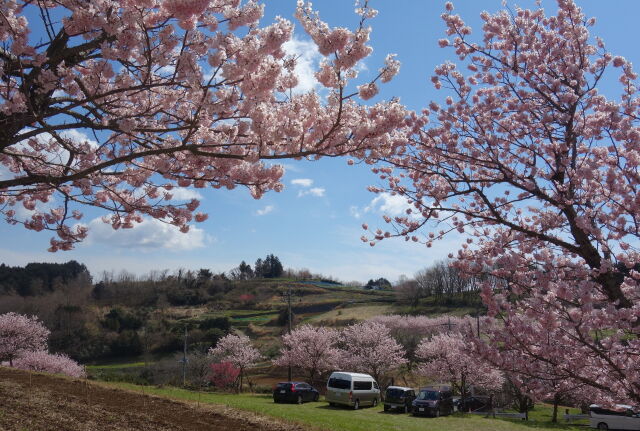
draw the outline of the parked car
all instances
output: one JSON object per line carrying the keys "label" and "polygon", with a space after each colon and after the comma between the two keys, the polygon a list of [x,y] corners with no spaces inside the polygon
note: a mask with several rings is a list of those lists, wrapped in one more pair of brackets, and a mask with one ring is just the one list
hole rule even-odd
{"label": "parked car", "polygon": [[463,412],[476,412],[474,411],[483,412],[490,410],[490,397],[486,396],[468,396],[460,399],[457,405],[458,411]]}
{"label": "parked car", "polygon": [[617,405],[611,408],[604,408],[595,404],[590,406],[590,427],[602,430],[640,430],[640,412],[631,406],[627,405]]}
{"label": "parked car", "polygon": [[274,385],[273,396],[274,402],[294,402],[300,404],[309,401],[318,401],[319,397],[319,392],[310,385],[304,382],[281,382]]}
{"label": "parked car", "polygon": [[412,411],[413,415],[425,415],[437,417],[450,414],[453,412],[453,399],[451,390],[448,388],[422,388],[416,398],[412,403]]}
{"label": "parked car", "polygon": [[394,386],[390,386],[386,389],[384,401],[384,411],[388,411],[393,409],[402,411],[406,413],[410,412],[412,408],[412,402],[416,397],[414,389],[406,387]]}
{"label": "parked car", "polygon": [[357,410],[362,406],[370,405],[375,407],[380,401],[380,390],[378,385],[372,376],[366,374],[346,372],[333,372],[330,376],[327,383],[327,391],[325,397],[326,401],[332,406],[341,405],[345,405]]}

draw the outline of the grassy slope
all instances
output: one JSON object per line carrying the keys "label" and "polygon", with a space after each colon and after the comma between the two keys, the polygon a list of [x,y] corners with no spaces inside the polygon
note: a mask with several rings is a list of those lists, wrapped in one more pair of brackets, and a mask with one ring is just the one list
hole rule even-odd
{"label": "grassy slope", "polygon": [[[270,395],[231,395],[208,393],[200,393],[174,388],[161,388],[145,387],[146,393],[178,399],[225,405],[243,410],[255,412],[310,426],[316,429],[336,431],[423,431],[427,429],[431,431],[516,431],[534,428],[539,430],[552,429],[560,429],[568,431],[576,431],[583,428],[564,424],[554,425],[546,422],[534,421],[527,422],[487,418],[475,415],[455,415],[437,418],[424,418],[401,414],[384,413],[381,406],[354,411],[349,409],[329,407],[326,402],[307,403],[301,406],[293,404],[275,404]],[[142,392],[142,387],[134,385],[121,383],[108,383],[107,385],[119,387]],[[538,408],[534,417],[548,417],[548,408]]]}

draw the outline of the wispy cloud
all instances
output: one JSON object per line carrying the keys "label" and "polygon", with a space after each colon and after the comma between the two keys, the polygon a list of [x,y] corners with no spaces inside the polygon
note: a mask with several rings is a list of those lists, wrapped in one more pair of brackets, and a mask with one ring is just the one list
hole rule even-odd
{"label": "wispy cloud", "polygon": [[268,214],[272,212],[275,208],[275,206],[273,205],[268,205],[261,209],[256,211],[256,214],[259,216],[263,216]]}
{"label": "wispy cloud", "polygon": [[298,197],[302,197],[308,195],[317,197],[321,197],[325,196],[326,189],[319,187],[310,188],[310,189],[300,190],[298,193]]}
{"label": "wispy cloud", "polygon": [[313,184],[313,180],[312,179],[304,178],[297,178],[299,179],[295,179],[291,180],[291,184],[303,187],[309,187]]}

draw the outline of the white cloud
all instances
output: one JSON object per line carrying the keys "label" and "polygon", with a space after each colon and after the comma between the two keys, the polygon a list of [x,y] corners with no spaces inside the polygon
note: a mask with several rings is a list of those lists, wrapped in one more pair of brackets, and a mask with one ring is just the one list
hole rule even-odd
{"label": "white cloud", "polygon": [[188,233],[182,233],[174,226],[155,219],[144,219],[142,223],[136,224],[133,228],[114,230],[110,224],[105,223],[99,218],[95,218],[89,224],[89,235],[86,244],[102,243],[110,246],[130,249],[149,250],[166,249],[176,251],[190,250],[205,247],[205,242],[213,240],[206,236],[202,229],[192,226]]}
{"label": "white cloud", "polygon": [[[374,213],[385,214],[392,217],[399,216],[408,216],[411,218],[415,218],[420,217],[420,215],[411,204],[408,203],[406,197],[399,195],[393,195],[387,192],[383,192],[378,195],[366,206],[362,208],[357,206],[349,206],[349,214],[356,219],[359,219],[368,213]],[[407,209],[412,209],[413,213],[407,214]]]}
{"label": "white cloud", "polygon": [[360,219],[362,215],[362,213],[358,206],[350,206],[349,211],[352,216],[357,219]]}
{"label": "white cloud", "polygon": [[316,79],[314,74],[322,57],[313,41],[300,39],[296,35],[291,39],[283,44],[283,49],[289,55],[294,55],[297,59],[296,65],[294,73],[298,79],[298,84],[293,90],[298,93],[302,93],[314,90],[319,87],[319,83]]}
{"label": "white cloud", "polygon": [[193,189],[176,187],[171,190],[167,192],[172,195],[172,200],[189,200],[196,199],[201,200],[204,198],[200,193]]}
{"label": "white cloud", "polygon": [[302,197],[308,195],[314,196],[317,197],[321,197],[325,196],[326,189],[319,187],[315,187],[307,190],[303,190],[299,191],[298,196],[298,197]]}
{"label": "white cloud", "polygon": [[364,212],[378,211],[387,214],[391,216],[406,215],[406,210],[412,207],[407,202],[406,198],[400,195],[395,195],[385,192],[375,197],[367,207],[365,207]]}
{"label": "white cloud", "polygon": [[276,208],[272,205],[268,205],[263,208],[264,209],[257,210],[256,214],[259,216],[262,216],[270,213]]}
{"label": "white cloud", "polygon": [[[76,142],[86,142],[93,148],[98,148],[98,143],[88,137],[85,133],[81,132],[76,129],[70,129],[61,132],[60,135],[64,138],[69,139]],[[51,136],[48,134],[43,134],[49,137]]]}
{"label": "white cloud", "polygon": [[298,178],[300,179],[295,179],[291,180],[291,184],[303,187],[309,187],[313,184],[313,180],[312,179],[304,178]]}

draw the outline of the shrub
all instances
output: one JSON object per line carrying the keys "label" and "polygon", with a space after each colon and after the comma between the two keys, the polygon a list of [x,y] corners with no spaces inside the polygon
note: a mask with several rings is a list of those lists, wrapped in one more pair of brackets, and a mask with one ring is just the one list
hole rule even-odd
{"label": "shrub", "polygon": [[236,383],[240,373],[240,368],[236,367],[230,362],[221,362],[219,363],[214,363],[210,365],[210,380],[213,386],[219,389],[229,390],[236,387]]}

